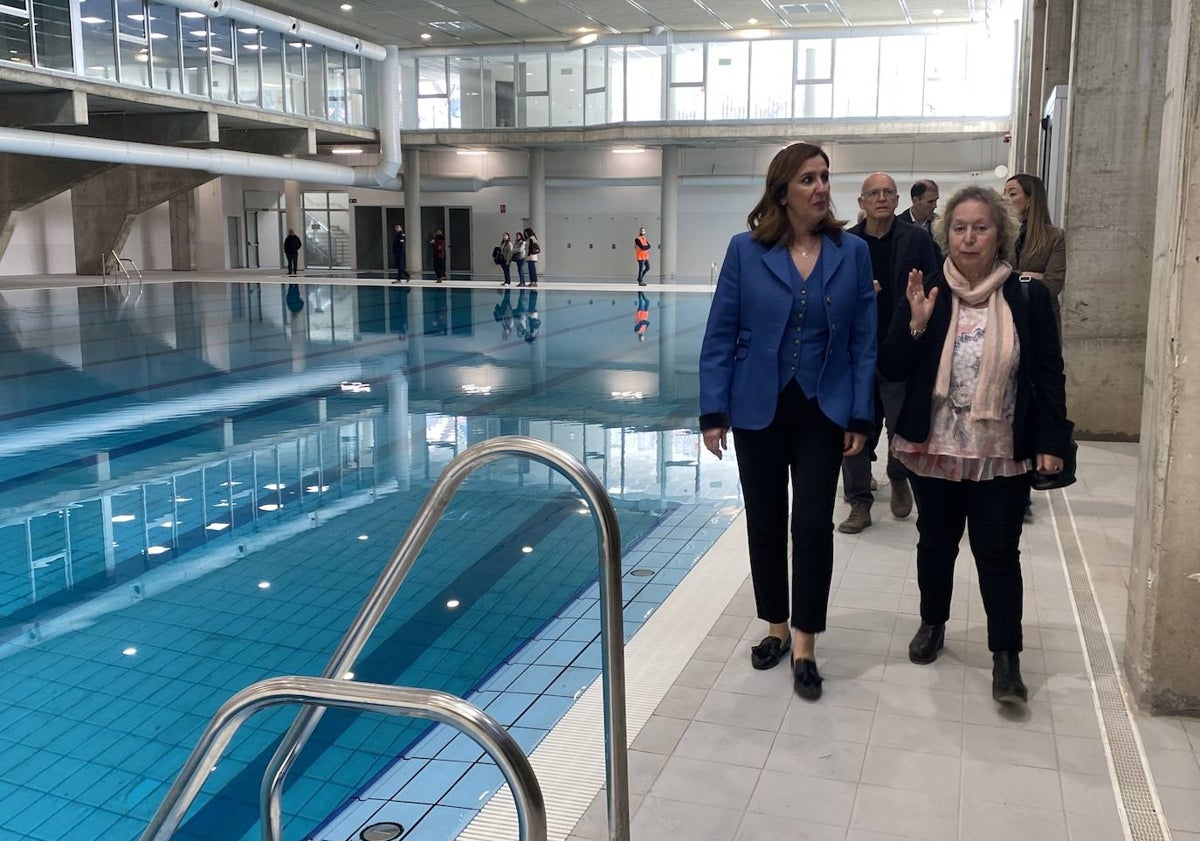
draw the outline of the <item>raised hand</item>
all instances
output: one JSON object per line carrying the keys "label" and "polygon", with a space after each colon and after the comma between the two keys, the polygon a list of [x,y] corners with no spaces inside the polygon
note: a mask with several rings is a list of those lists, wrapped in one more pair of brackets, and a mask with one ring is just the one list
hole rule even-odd
{"label": "raised hand", "polygon": [[913,268],[910,272],[906,291],[906,295],[911,311],[910,330],[919,331],[924,330],[931,316],[938,293],[937,287],[932,288],[927,295],[924,289],[924,277],[923,272]]}

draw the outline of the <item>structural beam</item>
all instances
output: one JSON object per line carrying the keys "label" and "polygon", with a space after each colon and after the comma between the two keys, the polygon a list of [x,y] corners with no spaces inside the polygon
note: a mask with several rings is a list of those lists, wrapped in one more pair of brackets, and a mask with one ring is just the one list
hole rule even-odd
{"label": "structural beam", "polygon": [[221,148],[260,154],[301,156],[318,154],[315,128],[268,128],[266,129],[228,129],[220,132]]}
{"label": "structural beam", "polygon": [[92,115],[87,128],[67,129],[64,133],[80,135],[112,140],[163,145],[193,144],[216,145],[221,141],[216,113],[205,111],[191,112],[129,113]]}
{"label": "structural beam", "polygon": [[6,126],[29,128],[45,126],[78,126],[87,125],[89,121],[87,101],[87,95],[81,91],[64,90],[41,93],[0,93],[0,123]]}

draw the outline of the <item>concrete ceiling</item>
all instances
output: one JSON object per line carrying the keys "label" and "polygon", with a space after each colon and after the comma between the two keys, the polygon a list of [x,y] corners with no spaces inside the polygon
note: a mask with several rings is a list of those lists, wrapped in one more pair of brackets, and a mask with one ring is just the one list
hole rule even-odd
{"label": "concrete ceiling", "polygon": [[568,41],[590,31],[602,35],[641,34],[660,26],[669,32],[720,32],[749,28],[847,30],[854,27],[927,25],[981,20],[988,4],[999,0],[444,0],[260,0],[258,4],[378,43],[398,45],[403,48],[468,46]]}

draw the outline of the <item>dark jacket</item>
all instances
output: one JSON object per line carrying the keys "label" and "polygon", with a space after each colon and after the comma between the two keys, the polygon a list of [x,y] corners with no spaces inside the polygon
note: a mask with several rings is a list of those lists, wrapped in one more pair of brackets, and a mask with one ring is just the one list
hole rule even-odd
{"label": "dark jacket", "polygon": [[294,234],[290,234],[285,239],[283,245],[285,253],[291,254],[295,254],[299,252],[302,246],[302,242],[298,236]]}
{"label": "dark jacket", "polygon": [[[794,304],[789,249],[782,241],[772,246],[761,243],[745,231],[731,238],[714,294],[700,356],[700,429],[732,426],[752,430],[765,428],[772,422],[779,396],[779,354],[785,331],[793,330],[792,313]],[[876,359],[876,309],[868,248],[860,238],[832,230],[824,234],[821,258],[824,269],[823,295],[829,326],[829,340],[820,375],[817,401],[823,414],[842,428],[869,434],[874,421],[874,374]]]}
{"label": "dark jacket", "polygon": [[[882,287],[877,297],[878,327],[878,339],[881,344],[886,336],[898,301],[903,300],[907,286],[909,272],[913,269],[920,269],[924,274],[927,284],[941,276],[942,261],[932,239],[924,228],[898,217],[893,220],[893,249],[892,263],[885,275],[875,274]],[[870,240],[865,233],[865,219],[848,230],[870,244]]]}
{"label": "dark jacket", "polygon": [[[1066,416],[1064,367],[1049,292],[1042,284],[1027,283],[1029,302],[1026,306],[1018,274],[1013,272],[1003,286],[1003,294],[1012,312],[1019,342],[1019,360],[1014,421],[1014,459],[1032,459],[1040,452],[1065,458],[1068,452],[1073,425]],[[922,443],[928,438],[931,424],[932,397],[942,350],[950,325],[950,289],[940,275],[933,284],[926,283],[927,290],[934,285],[940,290],[923,337],[913,340],[910,331],[911,311],[907,297],[902,295],[879,355],[879,371],[889,379],[906,381],[907,395],[894,431],[911,442]]]}
{"label": "dark jacket", "polygon": [[404,231],[395,232],[392,243],[392,249],[394,254],[406,254],[406,236]]}

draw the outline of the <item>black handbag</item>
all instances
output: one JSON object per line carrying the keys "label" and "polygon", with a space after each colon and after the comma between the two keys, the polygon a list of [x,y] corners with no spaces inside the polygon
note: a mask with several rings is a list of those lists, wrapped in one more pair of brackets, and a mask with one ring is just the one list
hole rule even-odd
{"label": "black handbag", "polygon": [[[1077,458],[1078,445],[1071,434],[1068,451],[1064,457],[1062,469],[1056,473],[1042,473],[1035,468],[1030,471],[1031,484],[1032,490],[1045,491],[1068,487],[1076,482]],[[1020,275],[1020,285],[1022,296],[1028,311],[1030,299],[1028,288],[1031,278],[1026,275]],[[1034,399],[1037,399],[1036,386],[1034,392]]]}

